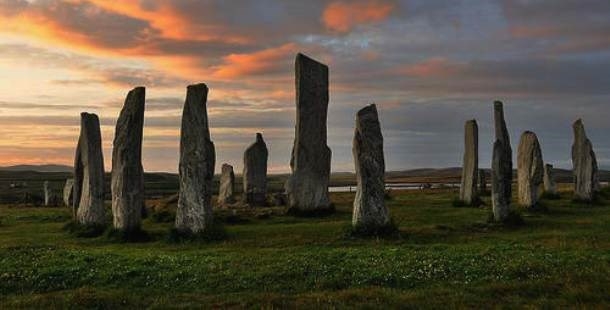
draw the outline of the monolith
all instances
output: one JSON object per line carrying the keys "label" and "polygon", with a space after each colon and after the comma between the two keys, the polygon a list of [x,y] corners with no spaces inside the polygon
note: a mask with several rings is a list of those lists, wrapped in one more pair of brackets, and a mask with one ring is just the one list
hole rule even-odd
{"label": "monolith", "polygon": [[557,193],[557,188],[556,183],[554,177],[553,165],[549,164],[546,164],[544,168],[544,173],[543,182],[544,192],[551,195],[556,195]]}
{"label": "monolith", "polygon": [[460,193],[460,198],[465,204],[470,205],[476,204],[478,201],[477,180],[479,172],[478,165],[478,126],[476,120],[470,120],[465,123],[464,136],[464,148],[463,163],[461,184]]}
{"label": "monolith", "polygon": [[221,171],[219,186],[218,200],[218,204],[221,205],[231,204],[235,202],[235,196],[234,198],[235,190],[235,178],[234,173],[233,166],[226,164],[222,164]]}
{"label": "monolith", "polygon": [[286,184],[286,191],[288,198],[288,205],[291,212],[296,213],[312,213],[329,211],[331,207],[328,191],[331,161],[331,151],[327,144],[327,113],[329,96],[328,89],[328,67],[302,54],[298,54],[295,63],[296,115],[295,136],[290,165],[292,173]]}
{"label": "monolith", "polygon": [[509,135],[505,122],[502,102],[496,101],[494,105],[495,141],[493,147],[491,170],[492,186],[492,208],[495,221],[502,222],[506,220],[511,212],[512,178],[512,152]]}
{"label": "monolith", "polygon": [[266,205],[267,179],[267,171],[268,151],[261,133],[256,133],[256,142],[249,146],[244,153],[243,183],[244,193],[244,201],[249,204],[254,205]]}
{"label": "monolith", "polygon": [[215,150],[214,145],[210,138],[210,133],[208,124],[207,105],[208,88],[204,83],[188,86],[182,117],[180,148],[179,177],[180,189],[175,222],[175,228],[179,231],[185,233],[197,233],[204,232],[212,223],[213,219],[211,199],[212,193],[212,186],[215,164]]}
{"label": "monolith", "polygon": [[51,192],[49,187],[49,183],[48,181],[44,181],[43,185],[44,195],[44,204],[45,206],[49,206],[51,201]]}
{"label": "monolith", "polygon": [[73,212],[74,217],[79,224],[84,225],[104,225],[106,222],[104,203],[104,165],[99,118],[96,114],[81,113],[81,129],[75,156],[74,169],[74,179]]}
{"label": "monolith", "polygon": [[354,159],[357,184],[357,189],[353,206],[353,214],[352,223],[354,227],[373,228],[386,226],[390,224],[390,219],[389,212],[385,205],[385,185],[384,181],[385,165],[383,147],[383,138],[375,104],[372,104],[358,111],[356,116],[356,120],[352,151]]}
{"label": "monolith", "polygon": [[520,142],[518,147],[517,162],[518,188],[518,195],[519,205],[525,208],[533,208],[537,205],[539,197],[539,188],[543,181],[544,167],[541,149],[536,134],[530,131],[525,131],[520,138]]}
{"label": "monolith", "polygon": [[574,141],[572,148],[572,157],[574,180],[574,195],[577,200],[588,201],[592,201],[599,188],[598,177],[598,168],[595,154],[591,142],[587,137],[583,123],[581,119],[579,119],[573,123]]}
{"label": "monolith", "polygon": [[70,207],[72,206],[73,196],[74,179],[70,178],[71,179],[67,179],[63,189],[63,201],[65,205],[65,206]]}
{"label": "monolith", "polygon": [[123,231],[134,231],[140,229],[144,202],[144,186],[142,160],[142,143],[145,103],[145,87],[136,87],[128,93],[123,107],[117,120],[114,140],[113,144],[111,188],[112,194],[112,207],[114,228]]}

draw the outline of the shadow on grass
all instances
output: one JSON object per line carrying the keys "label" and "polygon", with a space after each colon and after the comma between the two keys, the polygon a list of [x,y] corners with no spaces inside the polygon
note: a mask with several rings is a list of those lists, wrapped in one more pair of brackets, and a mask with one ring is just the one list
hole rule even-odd
{"label": "shadow on grass", "polygon": [[228,239],[228,234],[225,229],[224,226],[218,223],[213,223],[204,231],[198,233],[194,233],[186,231],[182,231],[175,228],[170,229],[169,233],[166,239],[167,242],[172,244],[191,243],[206,243],[222,241]]}
{"label": "shadow on grass", "polygon": [[294,207],[290,208],[286,210],[286,215],[297,217],[306,218],[319,218],[328,217],[334,215],[337,211],[334,204],[330,204],[329,208],[310,210],[301,210]]}
{"label": "shadow on grass", "polygon": [[356,225],[358,226],[349,225],[345,226],[343,234],[346,239],[367,239],[371,238],[378,239],[388,239],[393,240],[400,239],[400,231],[398,226],[392,218],[389,223],[383,226],[371,225]]}
{"label": "shadow on grass", "polygon": [[70,221],[64,225],[62,229],[72,235],[76,237],[83,238],[94,238],[103,235],[106,230],[107,226],[105,225],[85,225],[78,223],[74,221]]}
{"label": "shadow on grass", "polygon": [[125,243],[142,243],[149,242],[154,240],[153,236],[149,233],[139,228],[127,231],[111,228],[106,231],[105,236],[108,240],[112,242]]}

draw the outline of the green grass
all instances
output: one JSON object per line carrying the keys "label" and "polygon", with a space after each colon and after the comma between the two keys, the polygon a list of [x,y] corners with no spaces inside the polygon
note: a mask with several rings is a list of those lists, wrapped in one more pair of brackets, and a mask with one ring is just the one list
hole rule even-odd
{"label": "green grass", "polygon": [[284,215],[278,208],[266,208],[258,213],[251,210],[219,211],[217,219],[224,222],[225,238],[216,241],[168,242],[172,222],[154,221],[152,216],[144,221],[143,229],[151,237],[148,242],[122,243],[103,235],[93,238],[79,238],[62,229],[71,218],[68,208],[34,208],[0,207],[0,308],[137,308],[216,307],[345,308],[354,307],[385,308],[392,307],[437,308],[492,307],[607,308],[610,302],[610,205],[606,201],[590,206],[572,204],[570,193],[562,192],[561,199],[543,201],[548,211],[535,213],[521,212],[525,225],[514,227],[486,224],[489,208],[454,208],[451,203],[457,192],[450,190],[427,190],[423,191],[394,191],[387,203],[400,233],[398,238],[345,238],[345,227],[350,223],[352,194],[331,194],[337,213],[323,217],[305,218]]}

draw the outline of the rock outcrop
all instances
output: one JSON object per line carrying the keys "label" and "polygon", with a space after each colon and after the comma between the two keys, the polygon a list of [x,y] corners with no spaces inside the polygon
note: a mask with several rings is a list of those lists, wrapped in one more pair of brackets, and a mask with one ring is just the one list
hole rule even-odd
{"label": "rock outcrop", "polygon": [[383,145],[383,138],[377,112],[376,106],[372,104],[358,111],[356,117],[356,121],[352,152],[354,157],[357,185],[357,189],[353,206],[353,214],[352,223],[354,227],[367,227],[365,228],[383,227],[390,224],[390,219],[389,212],[385,205],[385,184],[384,180],[385,168]]}
{"label": "rock outcrop", "polygon": [[253,205],[261,206],[266,205],[267,181],[267,172],[268,150],[261,133],[256,133],[256,142],[249,146],[244,153],[243,162],[244,162],[243,175],[244,202]]}
{"label": "rock outcrop", "polygon": [[588,201],[592,201],[594,198],[596,193],[599,189],[598,172],[598,168],[595,154],[591,143],[586,134],[584,126],[581,119],[579,119],[573,124],[574,140],[572,148],[572,156],[574,179],[574,195],[577,200]]}
{"label": "rock outcrop", "polygon": [[222,206],[223,205],[235,203],[235,179],[233,167],[234,166],[224,163],[221,168],[221,174],[219,183],[218,204]]}
{"label": "rock outcrop", "polygon": [[137,87],[130,91],[127,96],[122,110],[117,121],[113,146],[111,189],[112,193],[112,207],[114,228],[123,231],[134,231],[140,229],[144,202],[144,186],[142,160],[142,143],[145,103],[145,87]]}
{"label": "rock outcrop", "polygon": [[215,147],[210,138],[207,110],[207,101],[208,89],[206,85],[204,83],[187,86],[187,93],[182,116],[179,173],[180,189],[175,224],[177,230],[184,233],[198,233],[203,232],[212,225],[213,217],[211,200],[212,192],[212,186],[215,164]]}
{"label": "rock outcrop", "polygon": [[331,162],[331,151],[327,144],[327,113],[329,97],[328,86],[328,67],[302,54],[298,54],[295,62],[296,94],[296,115],[295,138],[290,165],[292,173],[286,184],[286,191],[288,198],[288,204],[290,212],[299,213],[324,212],[330,210],[331,206],[328,190]]}
{"label": "rock outcrop", "polygon": [[492,208],[495,222],[503,222],[507,219],[511,212],[512,180],[512,152],[509,135],[505,122],[502,102],[496,101],[494,104],[494,112],[495,134],[496,139],[493,146],[493,151],[491,168],[492,188]]}
{"label": "rock outcrop", "polygon": [[556,195],[557,193],[557,188],[554,176],[553,165],[549,164],[546,164],[544,168],[544,172],[543,181],[544,192],[551,195]]}
{"label": "rock outcrop", "polygon": [[75,156],[74,169],[74,179],[73,212],[75,218],[78,223],[82,225],[104,225],[106,222],[104,203],[104,165],[99,118],[96,114],[81,113],[81,129]]}
{"label": "rock outcrop", "polygon": [[465,123],[464,136],[464,151],[461,183],[460,194],[460,198],[465,204],[470,205],[477,204],[478,200],[477,181],[479,172],[478,165],[478,126],[476,120],[470,120]]}
{"label": "rock outcrop", "polygon": [[73,195],[74,179],[67,179],[63,189],[63,199],[64,205],[68,207],[72,207],[73,197]]}
{"label": "rock outcrop", "polygon": [[525,208],[535,208],[539,199],[539,188],[543,181],[544,165],[541,149],[536,134],[530,131],[526,131],[521,136],[518,149],[517,162],[518,186],[518,195],[519,205]]}

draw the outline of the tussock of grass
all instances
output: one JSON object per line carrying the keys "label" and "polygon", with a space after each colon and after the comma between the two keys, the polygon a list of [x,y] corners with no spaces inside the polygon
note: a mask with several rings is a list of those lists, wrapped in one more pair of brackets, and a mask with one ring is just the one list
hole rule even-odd
{"label": "tussock of grass", "polygon": [[349,225],[344,228],[344,236],[347,238],[369,238],[392,239],[396,239],[400,238],[400,233],[399,226],[395,224],[394,220],[392,218],[389,223],[384,226],[370,225],[356,225],[358,226]]}
{"label": "tussock of grass", "polygon": [[561,199],[561,195],[558,193],[547,192],[543,192],[540,198],[546,200],[557,200]]}
{"label": "tussock of grass", "polygon": [[113,242],[124,243],[141,243],[153,241],[152,236],[147,232],[141,229],[138,229],[127,231],[112,228],[107,230],[105,235],[107,239]]}
{"label": "tussock of grass", "polygon": [[317,218],[326,217],[335,214],[336,210],[334,204],[331,204],[328,208],[312,210],[300,210],[296,208],[288,208],[286,212],[287,215],[304,218]]}
{"label": "tussock of grass", "polygon": [[107,225],[83,225],[79,223],[74,221],[70,221],[64,225],[62,229],[70,234],[80,238],[94,238],[102,235],[106,231]]}
{"label": "tussock of grass", "polygon": [[457,208],[472,207],[479,207],[485,204],[483,202],[480,198],[477,197],[471,204],[468,204],[464,201],[456,197],[452,201],[452,206]]}
{"label": "tussock of grass", "polygon": [[168,210],[161,210],[163,211],[153,212],[152,213],[150,217],[151,221],[155,222],[156,223],[171,223],[175,221],[175,213],[171,212]]}
{"label": "tussock of grass", "polygon": [[525,222],[522,217],[520,213],[514,210],[511,210],[508,215],[504,220],[500,222],[495,220],[493,212],[490,212],[488,218],[487,223],[493,225],[500,225],[506,227],[512,227],[512,228],[524,226]]}
{"label": "tussock of grass", "polygon": [[210,242],[215,242],[224,240],[228,238],[228,235],[223,225],[219,224],[217,221],[207,228],[204,232],[194,233],[186,231],[181,231],[174,228],[170,229],[169,233],[166,239],[168,243],[176,244],[185,243],[194,243],[201,242],[205,243]]}

